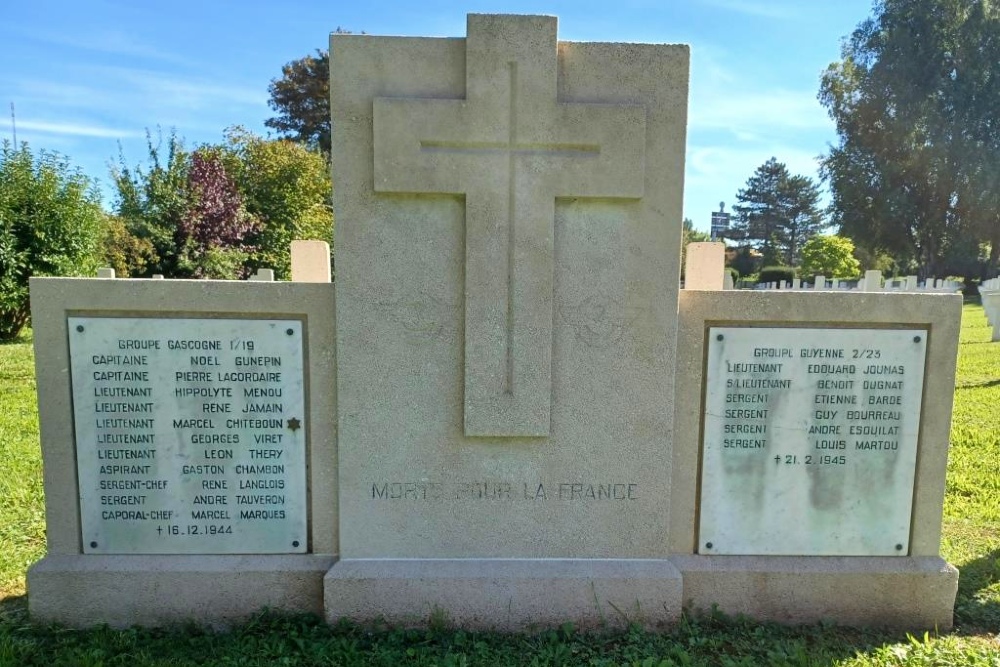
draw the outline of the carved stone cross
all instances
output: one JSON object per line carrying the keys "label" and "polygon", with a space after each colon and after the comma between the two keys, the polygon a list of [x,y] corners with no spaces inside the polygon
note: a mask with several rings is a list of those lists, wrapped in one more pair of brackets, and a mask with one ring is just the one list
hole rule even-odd
{"label": "carved stone cross", "polygon": [[641,198],[644,192],[645,108],[626,104],[565,103],[557,100],[557,22],[555,18],[469,15],[466,44],[466,99],[375,98],[374,103],[374,187],[376,192],[451,194],[465,196],[466,228],[465,295],[465,435],[470,436],[547,436],[550,426],[553,299],[553,235],[556,198]]}

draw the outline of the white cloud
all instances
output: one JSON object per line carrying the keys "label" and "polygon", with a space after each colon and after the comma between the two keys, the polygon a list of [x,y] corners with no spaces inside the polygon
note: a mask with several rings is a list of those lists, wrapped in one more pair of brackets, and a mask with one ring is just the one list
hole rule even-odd
{"label": "white cloud", "polygon": [[142,132],[117,128],[111,128],[81,123],[30,121],[19,120],[16,124],[18,130],[25,130],[48,135],[63,135],[102,138],[127,138],[143,136]]}
{"label": "white cloud", "polygon": [[122,138],[143,136],[142,128],[155,126],[176,127],[182,136],[204,132],[217,133],[240,118],[253,117],[265,118],[269,115],[266,86],[253,87],[207,79],[202,75],[190,76],[151,69],[116,66],[80,66],[63,69],[57,78],[14,78],[0,72],[0,87],[11,90],[11,99],[17,104],[18,126],[27,129],[29,122],[37,123],[40,130],[50,134],[75,133],[81,136]]}
{"label": "white cloud", "polygon": [[113,55],[152,60],[180,65],[195,66],[194,61],[176,54],[158,49],[147,41],[140,41],[133,34],[118,30],[104,28],[81,34],[62,34],[44,31],[20,31],[27,37],[55,45]]}
{"label": "white cloud", "polygon": [[779,88],[770,90],[742,91],[713,90],[699,94],[697,90],[693,92],[689,122],[691,129],[723,129],[735,132],[752,132],[765,128],[804,129],[833,129],[834,125],[811,91],[795,91]]}
{"label": "white cloud", "polygon": [[266,87],[261,88],[240,86],[193,76],[169,74],[146,69],[107,66],[91,68],[97,76],[117,81],[114,88],[145,96],[156,105],[162,105],[192,109],[212,107],[222,104],[266,107],[267,95]]}
{"label": "white cloud", "polygon": [[791,173],[815,177],[818,172],[818,151],[813,153],[789,145],[769,145],[767,146],[742,146],[736,147],[714,146],[691,146],[688,155],[688,173],[692,182],[710,183],[728,179],[738,179],[741,187],[756,168],[772,157],[776,157],[779,162],[785,163]]}
{"label": "white cloud", "polygon": [[712,45],[701,45],[693,51],[690,91],[689,129],[694,132],[701,130],[724,130],[739,138],[755,137],[776,131],[786,132],[791,130],[832,132],[834,126],[816,97],[816,88],[803,89],[790,87],[774,77],[771,67],[738,60],[738,55],[727,52],[725,48]]}

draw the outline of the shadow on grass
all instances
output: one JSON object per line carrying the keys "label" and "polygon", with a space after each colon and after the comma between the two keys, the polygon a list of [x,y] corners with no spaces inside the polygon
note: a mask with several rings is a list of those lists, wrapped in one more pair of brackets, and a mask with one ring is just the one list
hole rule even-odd
{"label": "shadow on grass", "polygon": [[967,563],[960,568],[959,587],[955,609],[955,617],[956,629],[965,634],[977,634],[983,632],[1000,632],[1000,556],[1000,549],[996,549]]}
{"label": "shadow on grass", "polygon": [[17,336],[12,339],[6,339],[0,338],[0,347],[11,345],[28,344],[33,343],[33,331],[29,328],[24,328]]}
{"label": "shadow on grass", "polygon": [[27,594],[0,598],[0,622],[10,623],[11,622],[24,622],[28,620]]}
{"label": "shadow on grass", "polygon": [[1000,379],[992,379],[986,381],[970,383],[965,383],[956,385],[956,390],[962,390],[986,388],[1000,385]]}

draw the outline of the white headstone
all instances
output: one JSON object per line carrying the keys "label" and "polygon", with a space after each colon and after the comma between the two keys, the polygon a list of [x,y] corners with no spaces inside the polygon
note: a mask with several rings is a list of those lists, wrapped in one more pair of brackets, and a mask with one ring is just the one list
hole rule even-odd
{"label": "white headstone", "polygon": [[270,282],[274,281],[274,273],[273,269],[265,268],[259,268],[256,272],[247,279],[251,281]]}
{"label": "white headstone", "polygon": [[291,244],[290,252],[291,258],[291,281],[296,282],[314,282],[327,283],[331,281],[331,272],[329,244],[324,241],[312,240],[294,240]]}
{"label": "white headstone", "polygon": [[722,290],[724,286],[725,262],[725,247],[724,243],[708,242],[692,242],[687,245],[686,252],[685,281],[685,289],[700,290]]}
{"label": "white headstone", "polygon": [[869,270],[865,272],[864,277],[859,285],[863,291],[870,292],[875,292],[882,291],[882,278],[881,271],[877,270]]}

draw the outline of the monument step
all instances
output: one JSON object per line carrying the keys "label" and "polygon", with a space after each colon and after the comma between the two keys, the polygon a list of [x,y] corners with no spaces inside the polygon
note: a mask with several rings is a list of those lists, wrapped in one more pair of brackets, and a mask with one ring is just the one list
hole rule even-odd
{"label": "monument step", "polygon": [[623,627],[636,623],[649,628],[661,627],[679,619],[682,605],[682,581],[678,569],[667,559],[361,559],[338,561],[324,578],[325,611],[330,623],[345,617],[358,621],[384,620],[394,625],[418,626],[441,620],[467,628],[508,631],[556,627],[571,619],[576,628]]}

